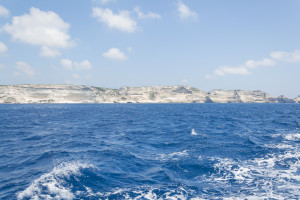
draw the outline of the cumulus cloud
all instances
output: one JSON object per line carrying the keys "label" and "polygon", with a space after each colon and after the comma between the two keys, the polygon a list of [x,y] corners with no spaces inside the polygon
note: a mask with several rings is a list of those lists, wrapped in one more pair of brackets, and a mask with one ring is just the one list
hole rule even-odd
{"label": "cumulus cloud", "polygon": [[74,62],[74,67],[79,70],[87,70],[92,68],[92,67],[91,63],[87,60],[85,60],[81,62]]}
{"label": "cumulus cloud", "polygon": [[0,17],[8,17],[10,13],[8,9],[0,5]]}
{"label": "cumulus cloud", "polygon": [[116,60],[126,60],[127,58],[123,52],[122,52],[117,48],[112,48],[110,49],[106,52],[102,54],[105,57],[109,59]]}
{"label": "cumulus cloud", "polygon": [[74,43],[71,39],[71,37],[68,33],[70,25],[62,20],[59,15],[54,12],[50,11],[41,11],[40,9],[32,7],[29,14],[25,14],[20,16],[13,17],[11,24],[6,24],[3,28],[3,30],[10,34],[13,40],[23,42],[32,45],[41,46],[41,50],[40,55],[45,56],[55,56],[59,55],[57,48],[68,48],[74,46]]}
{"label": "cumulus cloud", "polygon": [[300,62],[300,50],[296,50],[293,52],[283,52],[285,51],[272,52],[270,55],[270,57],[276,60],[278,60],[288,62]]}
{"label": "cumulus cloud", "polygon": [[147,13],[143,13],[140,8],[141,7],[136,6],[134,9],[134,13],[135,11],[136,13],[140,19],[160,19],[162,18],[161,15],[160,15],[156,13],[149,12]]}
{"label": "cumulus cloud", "polygon": [[0,42],[0,55],[4,54],[8,49],[6,45],[4,43]]}
{"label": "cumulus cloud", "polygon": [[117,14],[113,13],[113,11],[109,9],[104,9],[96,7],[97,8],[93,8],[92,12],[92,16],[98,20],[100,22],[106,24],[109,28],[113,28],[126,32],[133,32],[136,30],[137,26],[137,22],[130,17],[130,12],[125,10],[123,11],[121,11]]}
{"label": "cumulus cloud", "polygon": [[261,60],[250,60],[246,61],[244,65],[242,65],[242,67],[250,69],[253,68],[251,69],[256,68],[262,66],[272,66],[276,65],[276,62],[273,60],[269,58],[265,58]]}
{"label": "cumulus cloud", "polygon": [[221,67],[217,69],[214,71],[214,75],[221,76],[223,76],[227,74],[236,74],[245,75],[249,75],[250,73],[247,68],[243,67],[245,66],[238,67],[222,66]]}
{"label": "cumulus cloud", "polygon": [[30,76],[33,76],[35,73],[33,69],[30,65],[25,62],[21,61],[20,61],[16,63],[16,68],[21,71]]}
{"label": "cumulus cloud", "polygon": [[195,12],[191,10],[190,9],[189,7],[180,1],[178,1],[177,8],[178,14],[179,12],[179,16],[182,20],[191,19],[196,19],[198,18],[198,14]]}
{"label": "cumulus cloud", "polygon": [[60,51],[57,51],[59,50],[49,48],[49,47],[44,46],[40,48],[42,49],[41,50],[39,55],[45,57],[55,57],[61,55]]}
{"label": "cumulus cloud", "polygon": [[250,70],[253,69],[264,66],[272,66],[276,65],[276,62],[274,60],[267,58],[265,58],[261,60],[249,60],[245,62],[245,63],[241,65],[236,67],[226,66],[222,66],[214,70],[213,75],[206,75],[206,78],[209,79],[213,79],[217,77],[217,76],[234,75],[249,75],[251,74]]}
{"label": "cumulus cloud", "polygon": [[293,51],[295,52],[286,52],[282,51],[274,52],[270,53],[270,57],[259,60],[249,60],[245,62],[245,63],[241,65],[236,67],[228,66],[222,66],[214,70],[213,74],[209,75],[210,74],[206,75],[207,80],[208,79],[214,79],[218,77],[219,76],[223,76],[231,74],[232,75],[247,75],[251,74],[251,70],[255,69],[256,68],[267,66],[275,66],[277,63],[277,61],[291,62],[295,63],[296,62],[300,62],[300,51],[298,50]]}
{"label": "cumulus cloud", "polygon": [[87,60],[85,60],[81,62],[74,62],[68,59],[61,59],[60,62],[61,65],[64,69],[69,70],[75,69],[80,70],[87,70],[92,69],[92,67],[91,63]]}

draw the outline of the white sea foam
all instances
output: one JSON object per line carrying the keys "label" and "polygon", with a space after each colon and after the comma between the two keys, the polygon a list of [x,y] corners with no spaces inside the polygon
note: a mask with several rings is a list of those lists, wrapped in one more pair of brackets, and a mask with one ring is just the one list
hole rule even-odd
{"label": "white sea foam", "polygon": [[[99,198],[110,199],[110,197],[114,195],[118,195],[122,196],[121,199],[132,200],[146,199],[149,200],[184,200],[188,199],[188,195],[193,191],[188,191],[182,187],[181,187],[174,189],[168,189],[164,192],[165,188],[161,188],[149,187],[142,186],[142,187],[127,189],[119,189],[113,192],[111,192],[107,193],[102,196],[99,196]],[[192,198],[195,200],[198,198]]]}
{"label": "white sea foam", "polygon": [[268,148],[281,149],[294,149],[295,147],[289,144],[265,144],[267,145],[263,145]]}
{"label": "white sea foam", "polygon": [[180,160],[181,157],[184,157],[189,155],[187,151],[188,150],[183,150],[185,151],[171,153],[169,154],[159,154],[158,157],[159,160]]}
{"label": "white sea foam", "polygon": [[281,137],[283,135],[281,134],[272,134],[271,136],[272,138]]}
{"label": "white sea foam", "polygon": [[32,199],[37,200],[42,199],[53,200],[59,200],[61,199],[70,200],[76,197],[74,195],[71,191],[70,188],[66,187],[64,183],[64,178],[68,178],[72,175],[80,175],[80,170],[86,168],[90,168],[94,166],[77,162],[64,162],[56,167],[50,172],[43,175],[37,179],[33,181],[31,185],[23,191],[17,194],[17,198],[21,200],[24,199]]}
{"label": "white sea foam", "polygon": [[209,182],[214,183],[220,187],[228,187],[231,185],[231,181],[234,180],[245,190],[252,193],[250,196],[242,193],[238,196],[227,197],[223,199],[295,199],[300,198],[299,192],[300,188],[299,184],[300,180],[299,170],[300,166],[300,152],[295,149],[290,149],[281,154],[270,154],[264,157],[243,161],[243,162],[227,158],[210,158],[214,161],[218,161],[214,165],[214,167],[218,172],[209,177],[205,177]]}
{"label": "white sea foam", "polygon": [[295,141],[299,141],[300,139],[300,133],[295,133],[297,134],[288,134],[283,137],[287,140]]}
{"label": "white sea foam", "polygon": [[300,139],[300,133],[290,133],[288,134],[274,134],[270,137],[276,138],[274,137],[282,137],[286,140],[291,141],[299,141]]}
{"label": "white sea foam", "polygon": [[191,135],[200,135],[195,131],[194,127],[191,132]]}
{"label": "white sea foam", "polygon": [[[92,188],[85,187],[86,191],[77,191],[76,194],[77,196],[72,198],[78,198],[78,196],[90,197],[93,196],[91,197],[102,199],[114,199],[117,197],[118,199],[133,200],[145,199],[150,200],[184,200],[188,199],[188,195],[192,192],[188,191],[182,187],[180,187],[175,189],[163,188],[165,187],[159,188],[147,186],[140,186],[142,187],[130,188],[123,188],[121,189],[119,188],[113,191],[109,192],[102,193],[100,192],[95,192],[95,193],[90,189]],[[199,200],[201,199],[194,197],[196,198],[191,198],[194,200]],[[62,198],[60,199],[64,199],[66,198]],[[55,199],[57,198],[52,198]]]}

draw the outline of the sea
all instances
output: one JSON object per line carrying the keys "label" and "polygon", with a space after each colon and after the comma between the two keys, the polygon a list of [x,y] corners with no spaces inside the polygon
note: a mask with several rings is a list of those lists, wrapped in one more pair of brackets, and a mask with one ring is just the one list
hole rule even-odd
{"label": "sea", "polygon": [[63,200],[134,199],[192,199],[300,199],[300,104],[8,104],[1,104],[0,109],[0,200],[22,200]]}

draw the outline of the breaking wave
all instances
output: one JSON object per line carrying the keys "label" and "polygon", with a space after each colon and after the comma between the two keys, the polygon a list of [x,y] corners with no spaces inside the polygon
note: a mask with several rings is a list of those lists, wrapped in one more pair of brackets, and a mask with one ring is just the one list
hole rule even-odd
{"label": "breaking wave", "polygon": [[194,127],[191,132],[191,135],[200,135],[195,131]]}
{"label": "breaking wave", "polygon": [[82,175],[81,170],[88,168],[93,168],[92,165],[85,164],[78,162],[64,162],[56,167],[50,172],[43,175],[37,179],[33,181],[31,185],[23,191],[17,194],[17,198],[21,200],[26,199],[56,199],[58,200],[63,199],[70,200],[75,198],[75,196],[70,189],[74,186],[70,182],[71,179],[75,180]]}
{"label": "breaking wave", "polygon": [[200,177],[206,184],[213,184],[221,190],[227,189],[231,191],[228,195],[224,194],[224,199],[299,199],[300,197],[299,190],[300,192],[300,154],[298,145],[289,143],[289,140],[297,141],[299,134],[284,134],[276,136],[281,136],[287,140],[281,144],[265,145],[269,148],[278,149],[279,153],[268,154],[263,157],[259,157],[242,161],[237,159],[212,157],[207,159],[216,163],[213,166],[215,170],[215,173],[209,176],[205,175]]}

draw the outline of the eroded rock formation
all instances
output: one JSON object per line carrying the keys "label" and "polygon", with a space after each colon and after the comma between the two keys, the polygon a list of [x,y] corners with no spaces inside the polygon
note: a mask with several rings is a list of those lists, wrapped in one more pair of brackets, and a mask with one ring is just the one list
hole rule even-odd
{"label": "eroded rock formation", "polygon": [[164,86],[142,87],[123,87],[119,89],[112,89],[99,87],[68,85],[9,85],[5,86],[0,86],[0,103],[300,103],[300,96],[294,99],[289,99],[283,96],[275,98],[262,91],[230,90],[213,90],[207,93],[196,88],[185,86]]}

